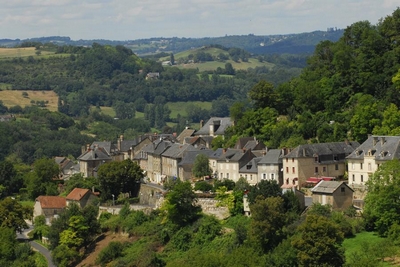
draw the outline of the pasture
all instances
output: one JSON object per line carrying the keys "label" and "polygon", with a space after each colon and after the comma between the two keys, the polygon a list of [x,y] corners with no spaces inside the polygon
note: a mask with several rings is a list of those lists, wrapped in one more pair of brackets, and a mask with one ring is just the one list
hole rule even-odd
{"label": "pasture", "polygon": [[[58,111],[58,97],[56,93],[52,91],[45,91],[23,90],[2,90],[0,93],[0,99],[6,107],[10,107],[18,105],[22,107],[30,106],[32,101],[48,101],[46,108],[52,111]],[[25,91],[27,94],[24,98],[23,94]]]}
{"label": "pasture", "polygon": [[36,51],[35,47],[23,47],[21,48],[0,48],[0,59],[19,58],[27,57],[31,56],[36,57],[44,57],[55,54],[54,52],[45,51],[41,50],[41,54],[40,55],[36,55]]}

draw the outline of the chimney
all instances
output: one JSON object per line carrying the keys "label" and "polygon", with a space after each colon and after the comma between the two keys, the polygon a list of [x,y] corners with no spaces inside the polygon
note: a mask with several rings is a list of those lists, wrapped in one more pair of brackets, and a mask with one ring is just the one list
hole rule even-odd
{"label": "chimney", "polygon": [[303,156],[305,157],[306,156],[306,152],[304,148],[303,148],[302,152],[303,150]]}
{"label": "chimney", "polygon": [[246,151],[245,147],[244,149],[243,147],[242,152],[245,153]]}
{"label": "chimney", "polygon": [[374,136],[373,139],[373,146],[377,146],[376,145],[378,141],[378,137]]}
{"label": "chimney", "polygon": [[204,125],[204,120],[200,120],[200,126],[199,124],[200,128],[201,129]]}
{"label": "chimney", "polygon": [[86,151],[86,146],[81,146],[81,154],[85,153]]}
{"label": "chimney", "polygon": [[214,136],[214,125],[215,124],[211,123],[209,129],[209,134],[210,136]]}
{"label": "chimney", "polygon": [[117,141],[117,147],[120,152],[121,150],[121,143],[123,139],[123,135],[121,135],[119,139]]}
{"label": "chimney", "polygon": [[223,148],[223,154],[225,154],[227,150],[226,148]]}

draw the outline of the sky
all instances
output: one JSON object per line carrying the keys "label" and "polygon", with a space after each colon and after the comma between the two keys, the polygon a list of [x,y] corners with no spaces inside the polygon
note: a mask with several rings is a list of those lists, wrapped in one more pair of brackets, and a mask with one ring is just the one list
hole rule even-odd
{"label": "sky", "polygon": [[87,39],[132,40],[156,37],[184,37],[191,38],[254,34],[259,35],[287,34],[325,30],[329,27],[345,28],[355,22],[363,20],[367,20],[374,24],[378,23],[379,19],[391,15],[400,4],[400,0],[240,0],[99,0],[0,0],[0,39],[22,39],[49,36],[69,36],[72,40]]}

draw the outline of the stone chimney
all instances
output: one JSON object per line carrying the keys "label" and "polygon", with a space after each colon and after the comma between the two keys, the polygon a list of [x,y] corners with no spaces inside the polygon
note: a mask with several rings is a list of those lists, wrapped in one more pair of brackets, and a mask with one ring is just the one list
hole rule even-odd
{"label": "stone chimney", "polygon": [[204,126],[204,120],[200,120],[200,125],[199,123],[200,129]]}
{"label": "stone chimney", "polygon": [[382,136],[381,139],[381,146],[383,146],[386,140],[385,141],[385,137]]}
{"label": "stone chimney", "polygon": [[373,139],[373,146],[377,146],[376,145],[378,141],[378,137],[374,136]]}

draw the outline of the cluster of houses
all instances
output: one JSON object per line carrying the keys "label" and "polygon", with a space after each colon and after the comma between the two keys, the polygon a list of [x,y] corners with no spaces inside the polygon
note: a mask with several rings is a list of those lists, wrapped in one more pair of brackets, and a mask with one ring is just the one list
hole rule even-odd
{"label": "cluster of houses", "polygon": [[217,136],[223,136],[227,128],[233,124],[230,118],[213,117],[205,123],[200,121],[200,130],[187,128],[179,134],[149,134],[141,136],[133,140],[125,140],[121,134],[116,143],[108,142],[95,142],[82,148],[82,153],[78,158],[78,164],[64,158],[55,158],[59,165],[64,179],[78,172],[82,173],[84,177],[97,176],[97,172],[100,166],[108,162],[129,159],[137,162],[144,172],[147,182],[158,184],[162,184],[168,179],[192,180],[193,176],[192,169],[197,156],[202,154],[207,156],[212,170],[212,177],[216,179],[230,179],[236,182],[243,176],[251,186],[263,180],[275,180],[283,190],[299,190],[303,188],[309,188],[314,202],[329,204],[338,209],[345,209],[354,203],[354,190],[364,188],[369,176],[375,172],[382,163],[389,160],[400,158],[400,136],[370,136],[361,146],[358,142],[350,141],[299,145],[293,149],[269,149],[261,142],[252,137],[240,138],[233,148],[211,150],[211,142]]}

